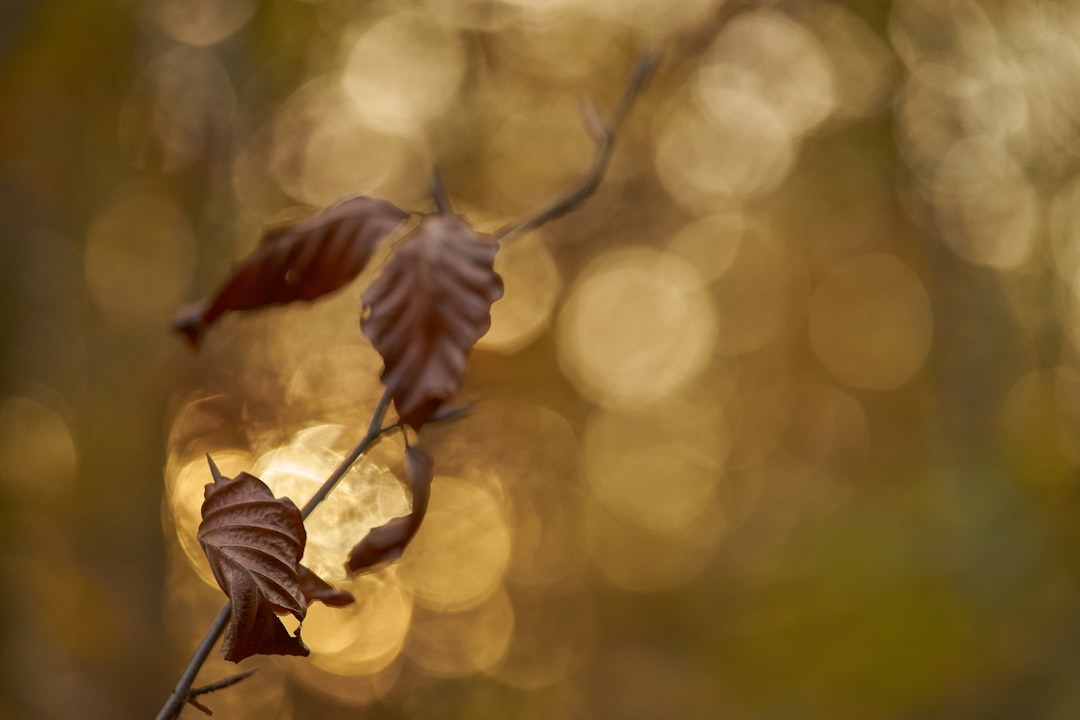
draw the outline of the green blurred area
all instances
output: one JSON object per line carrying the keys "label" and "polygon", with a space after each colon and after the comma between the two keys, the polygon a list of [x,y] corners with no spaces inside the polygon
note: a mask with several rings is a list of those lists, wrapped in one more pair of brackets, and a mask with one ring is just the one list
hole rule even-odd
{"label": "green blurred area", "polygon": [[[576,104],[590,96],[605,113],[616,100],[639,48],[653,41],[667,56],[624,127],[607,179],[585,207],[500,251],[508,289],[491,333],[472,355],[465,395],[479,404],[469,418],[424,432],[437,461],[432,517],[401,565],[356,583],[359,609],[310,619],[312,659],[255,659],[260,674],[205,701],[223,718],[1071,718],[1080,714],[1080,495],[1080,376],[1078,372],[1080,12],[1071,2],[763,2],[720,24],[725,4],[703,0],[475,0],[348,3],[292,0],[64,2],[0,5],[0,294],[0,515],[5,550],[0,718],[140,718],[156,713],[221,602],[191,544],[207,450],[230,472],[254,466],[286,483],[320,472],[362,430],[378,392],[379,362],[357,330],[359,283],[327,302],[225,319],[195,355],[167,328],[175,306],[213,291],[267,223],[295,217],[350,193],[379,195],[412,210],[431,211],[426,178],[437,161],[458,209],[486,231],[525,215],[576,181],[591,156]],[[391,446],[372,460],[336,522],[346,548],[402,500],[391,476],[401,465]],[[199,678],[208,683],[233,671],[215,658]]]}

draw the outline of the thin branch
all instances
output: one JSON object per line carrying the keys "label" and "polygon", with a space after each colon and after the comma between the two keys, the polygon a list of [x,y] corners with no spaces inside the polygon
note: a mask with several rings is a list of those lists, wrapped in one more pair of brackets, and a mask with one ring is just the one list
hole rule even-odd
{"label": "thin branch", "polygon": [[[193,655],[172,693],[157,716],[155,720],[175,720],[187,702],[193,697],[192,684],[210,652],[224,631],[231,614],[231,603],[226,603]],[[365,436],[333,472],[301,511],[302,518],[306,519],[323,500],[358,459],[387,432],[394,426],[383,428],[382,423],[391,399],[390,392],[385,391],[377,406]]]}
{"label": "thin branch", "polygon": [[377,405],[365,436],[356,446],[339,464],[319,489],[305,505],[301,511],[302,519],[306,520],[315,509],[325,498],[359,458],[372,446],[377,442],[386,431],[382,426],[383,418],[388,408],[391,398],[390,391],[386,390]]}
{"label": "thin branch", "polygon": [[608,123],[603,123],[593,106],[585,106],[583,121],[596,145],[594,160],[588,173],[578,184],[550,205],[523,221],[505,226],[494,234],[497,239],[502,240],[513,235],[529,231],[558,218],[576,209],[596,191],[606,172],[614,146],[617,132],[658,63],[659,55],[650,49],[639,54],[630,77]]}
{"label": "thin branch", "polygon": [[231,614],[231,603],[227,602],[218,615],[198,647],[169,698],[157,716],[155,720],[174,720],[178,715],[191,696],[191,688],[195,678],[215,644],[222,634]]}
{"label": "thin branch", "polygon": [[209,716],[213,715],[212,711],[196,699],[200,696],[214,692],[236,684],[249,677],[256,672],[256,668],[241,673],[230,676],[210,684],[194,688],[189,693],[187,703]]}
{"label": "thin branch", "polygon": [[211,693],[229,687],[246,679],[257,672],[257,668],[253,668],[244,672],[227,677],[212,683],[192,689],[190,693],[192,698]]}

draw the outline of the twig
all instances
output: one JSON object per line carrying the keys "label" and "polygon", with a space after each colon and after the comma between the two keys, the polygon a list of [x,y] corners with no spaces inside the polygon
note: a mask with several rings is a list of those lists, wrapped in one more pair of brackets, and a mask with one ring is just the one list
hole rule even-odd
{"label": "twig", "polygon": [[[231,612],[231,603],[227,602],[208,631],[189,662],[175,688],[157,716],[155,720],[175,720],[185,705],[192,697],[192,683],[228,623]],[[366,434],[347,457],[343,459],[315,494],[305,505],[301,512],[302,518],[306,519],[325,498],[358,459],[387,432],[395,426],[382,427],[382,423],[391,399],[390,392],[385,391],[374,412]]]}
{"label": "twig", "polygon": [[197,700],[198,697],[207,694],[229,687],[242,681],[255,673],[258,669],[250,669],[250,670],[224,678],[218,681],[197,688],[193,688],[189,693],[187,703],[198,709],[209,716],[213,715],[212,711]]}
{"label": "twig", "polygon": [[655,51],[647,50],[639,54],[630,77],[609,121],[605,125],[593,105],[589,104],[583,108],[583,122],[596,144],[594,160],[588,173],[579,183],[550,205],[523,221],[505,226],[494,234],[497,239],[502,240],[513,235],[529,231],[558,218],[576,209],[596,191],[607,170],[618,130],[659,61],[659,56]]}
{"label": "twig", "polygon": [[227,624],[231,614],[231,603],[227,602],[218,615],[193,655],[172,693],[157,716],[155,720],[174,720],[178,715],[190,697],[192,683]]}
{"label": "twig", "polygon": [[377,405],[365,436],[356,446],[339,464],[319,489],[305,505],[301,511],[302,519],[306,520],[314,510],[325,498],[358,459],[373,445],[377,442],[386,431],[382,427],[383,418],[388,408],[391,398],[390,391],[386,390]]}

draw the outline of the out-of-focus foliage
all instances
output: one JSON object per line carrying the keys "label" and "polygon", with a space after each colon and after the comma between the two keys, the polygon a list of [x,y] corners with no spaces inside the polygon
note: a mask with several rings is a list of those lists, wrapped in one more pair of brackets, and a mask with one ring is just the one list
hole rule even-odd
{"label": "out-of-focus foliage", "polygon": [[[1080,5],[1070,1],[764,0],[720,25],[721,0],[419,0],[393,3],[274,0],[57,0],[0,5],[0,209],[4,213],[1,320],[8,331],[0,359],[0,483],[5,581],[0,717],[144,718],[156,711],[222,601],[196,538],[207,451],[230,476],[245,470],[301,504],[361,435],[380,392],[381,360],[358,330],[360,291],[388,260],[378,252],[354,286],[316,305],[224,318],[195,357],[167,329],[174,306],[213,291],[265,228],[358,193],[428,209],[427,180],[437,160],[459,211],[485,232],[525,215],[574,182],[590,161],[592,145],[577,113],[581,95],[610,108],[641,45],[654,42],[668,55],[623,129],[607,179],[583,210],[506,244],[495,262],[507,290],[471,360],[463,395],[480,401],[468,419],[423,430],[436,472],[424,524],[398,564],[349,580],[342,563],[365,532],[409,513],[400,440],[387,439],[308,520],[305,564],[358,599],[344,610],[312,606],[302,628],[311,658],[259,659],[260,673],[203,701],[223,717],[518,718],[894,718],[1075,717],[1079,712],[1080,548],[1080,321]],[[235,671],[216,655],[200,675],[207,683]]]}

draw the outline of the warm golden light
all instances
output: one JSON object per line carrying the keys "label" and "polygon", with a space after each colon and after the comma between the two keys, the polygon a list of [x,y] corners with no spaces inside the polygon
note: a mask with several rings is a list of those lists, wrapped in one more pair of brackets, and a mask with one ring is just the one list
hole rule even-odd
{"label": "warm golden light", "polygon": [[134,165],[143,168],[161,167],[165,171],[174,172],[199,161],[218,135],[225,131],[234,118],[237,102],[234,86],[226,68],[213,51],[201,48],[178,46],[156,57],[141,74],[129,92],[119,116],[118,141]]}
{"label": "warm golden light", "polygon": [[163,327],[176,306],[185,298],[196,261],[196,251],[193,234],[182,210],[163,193],[151,185],[137,182],[120,188],[94,221],[87,239],[85,265],[87,289],[96,307],[109,322],[129,330]]}
{"label": "warm golden light", "polygon": [[418,605],[434,610],[463,611],[475,607],[489,597],[501,584],[510,556],[511,532],[505,510],[491,487],[479,481],[437,475],[433,483],[429,510],[422,526],[399,565],[398,572],[403,585],[415,596]]}
{"label": "warm golden light", "polygon": [[892,50],[864,19],[848,8],[837,5],[822,5],[815,9],[815,17],[810,18],[810,28],[817,37],[822,50],[828,54],[835,86],[835,105],[831,116],[840,120],[851,120],[872,115],[887,108],[897,72],[896,61]]}
{"label": "warm golden light", "polygon": [[709,282],[719,279],[732,267],[744,235],[749,232],[747,226],[750,221],[740,213],[731,212],[712,215],[708,215],[686,225],[674,236],[668,246],[669,250],[688,262],[700,273],[705,281]]}
{"label": "warm golden light", "polygon": [[588,538],[590,556],[606,580],[614,586],[624,590],[636,592],[656,592],[675,588],[689,581],[703,570],[725,530],[724,519],[715,506],[706,508],[696,524],[671,533],[653,531],[620,519],[602,508],[594,506],[589,515]]}
{"label": "warm golden light", "polygon": [[155,19],[165,32],[179,41],[196,46],[205,46],[215,44],[234,34],[250,20],[256,10],[257,4],[255,0],[157,0],[152,11]]}
{"label": "warm golden light", "polygon": [[0,476],[3,486],[27,499],[34,498],[46,499],[72,488],[78,466],[78,454],[68,421],[52,407],[35,399],[21,396],[10,396],[0,400]]}
{"label": "warm golden light", "polygon": [[513,636],[501,661],[487,672],[499,681],[512,687],[534,690],[553,687],[591,660],[596,640],[595,609],[588,597],[565,585],[554,584],[537,592],[523,592],[512,597],[515,624]]}
{"label": "warm golden light", "polygon": [[781,124],[787,134],[797,136],[807,132],[820,123],[831,113],[836,101],[832,65],[823,47],[803,25],[782,14],[771,12],[757,12],[743,15],[731,22],[715,40],[698,74],[697,90],[706,110],[717,123],[730,122],[729,118],[738,112],[738,98],[752,96],[770,110],[770,116]]}
{"label": "warm golden light", "polygon": [[608,510],[631,522],[659,532],[679,532],[694,522],[713,502],[718,484],[722,482],[723,468],[731,441],[725,418],[713,399],[698,395],[695,399],[674,396],[637,412],[604,411],[596,413],[588,422],[582,447],[584,476],[599,500]]}
{"label": "warm golden light", "polygon": [[776,109],[769,105],[757,94],[738,87],[723,87],[712,91],[712,103],[726,107],[723,116],[715,116],[686,97],[681,98],[662,116],[655,129],[655,163],[657,175],[667,192],[676,200],[695,210],[715,210],[770,192],[788,175],[796,160],[797,145],[789,129],[777,116]]}
{"label": "warm golden light", "polygon": [[397,658],[405,643],[413,615],[412,599],[398,581],[395,572],[379,572],[372,575],[363,576],[350,583],[336,583],[349,589],[357,599],[357,603],[341,608],[328,608],[318,603],[311,605],[303,629],[304,638],[312,650],[312,662],[323,671],[343,676],[370,676],[384,671]]}
{"label": "warm golden light", "polygon": [[480,604],[468,610],[449,613],[418,610],[413,619],[413,628],[404,654],[428,675],[445,678],[469,676],[493,668],[504,656],[513,631],[514,620],[513,609],[505,591],[495,592]]}
{"label": "warm golden light", "polygon": [[429,17],[408,12],[398,12],[384,17],[362,32],[350,49],[342,80],[344,88],[355,105],[359,117],[379,131],[391,134],[416,135],[419,127],[445,110],[453,101],[464,73],[466,55],[461,40],[453,29],[433,23]]}
{"label": "warm golden light", "polygon": [[969,262],[1001,269],[1015,268],[1025,262],[1032,252],[1039,222],[1039,199],[1022,168],[1011,159],[1005,146],[988,137],[973,137],[956,143],[942,158],[933,179],[933,198],[937,212],[937,223],[943,237],[958,255]]}
{"label": "warm golden light", "polygon": [[716,310],[718,329],[717,350],[725,355],[739,355],[762,348],[778,338],[787,325],[790,299],[790,287],[794,265],[787,246],[768,224],[757,220],[749,220],[744,224],[737,249],[727,270],[708,288]]}
{"label": "warm golden light", "polygon": [[[166,467],[167,509],[176,536],[188,560],[196,570],[200,579],[210,587],[218,588],[218,584],[214,577],[197,537],[205,485],[213,481],[205,455],[198,455],[185,459],[175,455]],[[220,448],[214,450],[212,454],[215,463],[224,474],[232,476],[242,471],[250,461],[250,455],[242,450]]]}
{"label": "warm golden light", "polygon": [[[307,543],[302,562],[331,584],[342,584],[346,579],[344,564],[349,552],[367,533],[370,529],[409,512],[409,501],[402,483],[387,469],[372,463],[361,462],[352,468],[335,488],[332,500],[322,504],[306,521]],[[299,432],[287,445],[269,452],[258,458],[249,472],[261,478],[271,489],[276,497],[289,497],[301,508],[318,490],[340,461],[341,455],[336,449],[343,427],[331,425],[318,425]]]}
{"label": "warm golden light", "polygon": [[559,319],[559,357],[562,370],[582,394],[603,405],[615,407],[641,405],[668,395],[700,370],[710,354],[715,338],[715,321],[697,270],[672,254],[647,248],[636,248],[606,254],[587,268],[568,298]]}
{"label": "warm golden light", "polygon": [[503,297],[493,305],[491,327],[477,344],[478,348],[503,352],[513,352],[526,346],[548,327],[555,303],[561,292],[561,277],[550,251],[539,233],[532,233],[504,246],[496,257],[495,268],[504,281],[505,289]]}
{"label": "warm golden light", "polygon": [[893,256],[876,253],[849,260],[837,266],[817,288],[812,299],[809,317],[810,342],[819,359],[838,380],[855,387],[877,390],[887,390],[902,386],[922,366],[930,349],[933,321],[929,299],[920,280],[909,267]]}
{"label": "warm golden light", "polygon": [[270,163],[270,172],[283,190],[296,200],[316,206],[328,205],[345,196],[359,194],[389,194],[401,180],[402,173],[419,171],[413,166],[422,154],[422,143],[373,127],[364,121],[354,103],[339,82],[329,77],[321,77],[310,81],[292,94],[276,114]]}

